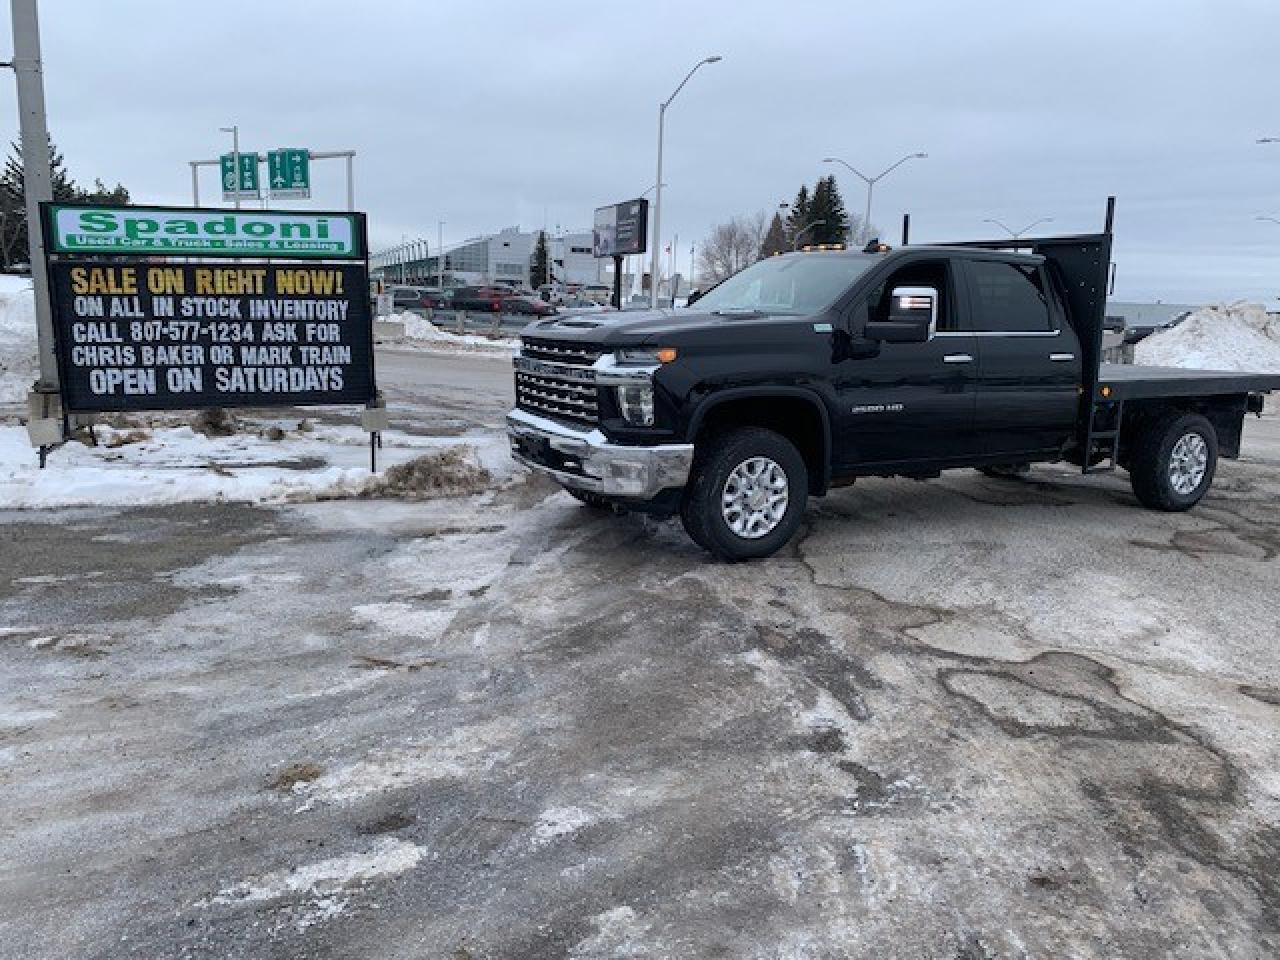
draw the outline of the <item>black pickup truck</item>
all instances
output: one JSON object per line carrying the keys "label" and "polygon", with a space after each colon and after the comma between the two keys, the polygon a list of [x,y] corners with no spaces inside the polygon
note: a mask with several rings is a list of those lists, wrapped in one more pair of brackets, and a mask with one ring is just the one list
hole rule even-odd
{"label": "black pickup truck", "polygon": [[1280,388],[1280,376],[1100,364],[1114,204],[1108,204],[1105,232],[1089,235],[938,245],[790,253],[762,260],[712,288],[691,309],[554,318],[526,327],[515,365],[516,408],[506,418],[514,459],[555,479],[585,505],[679,515],[691,538],[721,560],[768,557],[787,543],[801,522],[807,499],[864,476],[934,477],[943,469],[974,467],[990,473],[1023,472],[1032,462],[1065,460],[1087,471],[1126,468],[1138,502],[1159,510],[1186,510],[1198,502],[1212,483],[1218,456],[1238,457],[1245,412],[1262,412],[1263,393]]}

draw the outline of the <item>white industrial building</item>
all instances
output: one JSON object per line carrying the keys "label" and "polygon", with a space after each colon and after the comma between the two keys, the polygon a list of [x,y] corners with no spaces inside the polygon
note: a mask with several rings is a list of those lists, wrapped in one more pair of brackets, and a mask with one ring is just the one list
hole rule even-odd
{"label": "white industrial building", "polygon": [[[481,283],[500,282],[530,287],[530,267],[540,231],[528,231],[512,226],[490,235],[474,238],[447,248],[444,254],[444,278],[446,286]],[[548,231],[548,248],[554,280],[567,284],[594,284],[611,282],[611,262],[599,260],[592,255],[592,234],[590,230],[557,233]],[[376,263],[375,272],[388,280],[436,284],[441,273],[437,255],[433,253],[427,256]]]}

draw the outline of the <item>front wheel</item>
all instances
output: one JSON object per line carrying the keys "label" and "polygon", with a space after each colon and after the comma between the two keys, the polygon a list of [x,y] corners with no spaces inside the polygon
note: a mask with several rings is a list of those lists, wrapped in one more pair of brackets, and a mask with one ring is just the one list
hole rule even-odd
{"label": "front wheel", "polygon": [[1142,430],[1131,455],[1130,474],[1132,488],[1139,501],[1149,508],[1173,512],[1184,511],[1195,505],[1207,492],[1212,482],[1218,458],[1218,441],[1212,424],[1202,415],[1174,413],[1161,418]]}
{"label": "front wheel", "polygon": [[681,507],[682,523],[692,539],[719,559],[733,561],[769,557],[788,543],[802,522],[808,494],[807,466],[796,447],[782,435],[763,428],[745,427],[731,430],[713,438],[698,458]]}

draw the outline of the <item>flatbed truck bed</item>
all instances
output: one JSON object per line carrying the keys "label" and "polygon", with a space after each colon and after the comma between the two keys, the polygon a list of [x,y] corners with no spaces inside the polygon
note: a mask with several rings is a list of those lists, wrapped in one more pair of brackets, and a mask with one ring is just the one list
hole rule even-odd
{"label": "flatbed truck bed", "polygon": [[1111,399],[1121,400],[1164,397],[1215,396],[1280,391],[1280,374],[1222,371],[1167,367],[1104,363],[1099,368],[1098,389],[1109,388]]}

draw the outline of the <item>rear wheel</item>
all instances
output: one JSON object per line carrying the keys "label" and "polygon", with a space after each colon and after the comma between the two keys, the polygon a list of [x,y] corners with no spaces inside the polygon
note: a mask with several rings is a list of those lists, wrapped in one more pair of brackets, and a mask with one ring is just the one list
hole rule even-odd
{"label": "rear wheel", "polygon": [[731,561],[768,557],[779,550],[792,538],[802,521],[808,493],[807,468],[795,445],[777,433],[762,428],[746,427],[730,430],[711,439],[694,466],[693,475],[680,508],[683,525],[692,539],[719,559]]}
{"label": "rear wheel", "polygon": [[1164,416],[1141,431],[1130,456],[1130,477],[1133,490],[1139,501],[1149,508],[1173,512],[1187,510],[1198,502],[1211,486],[1218,458],[1218,444],[1215,429],[1206,418],[1198,414],[1176,413]]}

